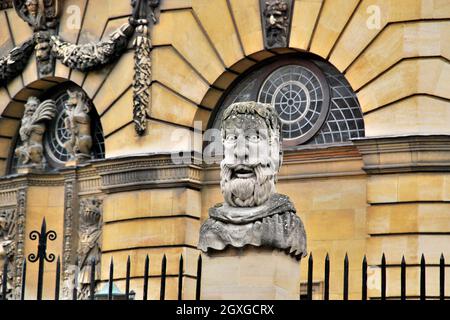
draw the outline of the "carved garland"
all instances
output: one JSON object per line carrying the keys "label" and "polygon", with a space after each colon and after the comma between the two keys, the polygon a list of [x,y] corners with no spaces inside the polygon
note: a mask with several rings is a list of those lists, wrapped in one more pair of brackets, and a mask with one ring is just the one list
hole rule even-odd
{"label": "carved garland", "polygon": [[51,74],[55,66],[55,59],[59,60],[67,67],[85,72],[99,68],[116,60],[125,50],[136,28],[137,35],[133,44],[135,49],[134,66],[135,73],[133,83],[133,116],[136,132],[140,135],[144,135],[147,127],[147,118],[151,110],[151,102],[150,87],[152,79],[151,68],[151,40],[148,33],[148,27],[158,22],[157,11],[161,0],[131,0],[133,13],[129,23],[125,24],[110,35],[108,39],[94,44],[87,44],[77,45],[62,40],[59,36],[55,35],[58,22],[60,0],[46,0],[42,1],[36,0],[14,0],[13,4],[17,13],[34,30],[33,39],[26,42],[21,47],[15,48],[5,57],[0,58],[0,86],[5,84],[23,71],[34,48],[40,77]]}
{"label": "carved garland", "polygon": [[11,50],[7,56],[0,58],[0,86],[6,85],[8,82],[17,76],[22,73],[27,64],[30,57],[33,52],[34,46],[34,40],[28,40],[20,46],[16,47]]}
{"label": "carved garland", "polygon": [[134,61],[134,70],[135,72],[133,82],[133,118],[136,132],[140,135],[144,135],[147,128],[147,118],[151,113],[151,101],[150,88],[152,80],[152,74],[151,69],[152,65],[151,58],[151,53],[152,45],[148,30],[148,26],[157,23],[157,16],[156,12],[161,0],[132,0],[133,14],[129,21],[136,26],[136,38],[133,44],[135,50]]}
{"label": "carved garland", "polygon": [[134,28],[131,24],[127,23],[122,26],[111,34],[107,40],[101,41],[95,44],[86,44],[78,45],[63,41],[59,36],[52,36],[51,38],[52,54],[66,66],[70,68],[85,72],[95,69],[110,63],[117,59],[127,48],[128,40],[133,36]]}

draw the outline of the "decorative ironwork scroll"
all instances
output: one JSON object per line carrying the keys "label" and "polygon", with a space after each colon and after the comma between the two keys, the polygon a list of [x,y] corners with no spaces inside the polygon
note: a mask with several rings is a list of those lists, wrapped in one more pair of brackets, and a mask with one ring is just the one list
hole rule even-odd
{"label": "decorative ironwork scroll", "polygon": [[116,60],[124,52],[127,47],[129,39],[133,36],[134,28],[131,24],[126,23],[111,34],[108,39],[94,44],[91,43],[78,45],[63,41],[59,36],[52,36],[51,39],[52,51],[53,55],[67,67],[84,72],[99,68]]}
{"label": "decorative ironwork scroll", "polygon": [[160,0],[132,0],[133,14],[130,19],[130,23],[136,26],[136,37],[133,45],[135,50],[134,61],[134,70],[135,72],[133,82],[133,118],[136,132],[140,135],[144,135],[147,127],[147,117],[151,112],[151,102],[150,87],[152,79],[151,62],[151,52],[152,46],[148,28],[157,22],[157,10]]}
{"label": "decorative ironwork scroll", "polygon": [[55,255],[52,253],[48,255],[46,251],[47,247],[47,240],[54,241],[57,237],[56,232],[52,230],[48,231],[47,230],[45,218],[44,217],[41,227],[41,231],[39,232],[35,230],[30,232],[29,238],[32,240],[38,240],[38,250],[36,254],[34,253],[29,254],[28,259],[31,263],[38,262],[39,265],[38,270],[37,296],[37,300],[42,300],[43,279],[44,271],[44,265],[45,261],[49,262],[53,262],[55,259]]}
{"label": "decorative ironwork scroll", "polygon": [[6,85],[8,82],[17,76],[23,71],[27,64],[30,57],[33,52],[34,44],[34,40],[28,40],[21,45],[14,48],[4,57],[0,57],[0,86]]}
{"label": "decorative ironwork scroll", "polygon": [[269,49],[287,47],[289,38],[293,7],[293,0],[260,0],[260,4],[262,23],[263,27],[265,48]]}

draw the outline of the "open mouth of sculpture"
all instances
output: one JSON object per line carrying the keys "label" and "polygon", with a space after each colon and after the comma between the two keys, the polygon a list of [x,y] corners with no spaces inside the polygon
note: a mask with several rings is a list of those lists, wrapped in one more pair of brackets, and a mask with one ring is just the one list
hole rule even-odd
{"label": "open mouth of sculpture", "polygon": [[250,178],[255,176],[255,172],[253,168],[246,166],[242,165],[238,165],[233,171],[232,177],[235,178],[243,179]]}

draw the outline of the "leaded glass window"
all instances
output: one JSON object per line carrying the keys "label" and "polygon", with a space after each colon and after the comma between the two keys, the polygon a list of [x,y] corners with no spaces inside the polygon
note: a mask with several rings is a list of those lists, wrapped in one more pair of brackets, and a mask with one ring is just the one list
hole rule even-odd
{"label": "leaded glass window", "polygon": [[214,121],[213,127],[219,128],[223,110],[232,103],[246,101],[255,101],[273,104],[278,112],[282,125],[282,131],[285,146],[311,145],[341,143],[364,136],[364,124],[360,107],[355,94],[343,75],[329,63],[316,60],[308,60],[297,58],[281,59],[253,70],[235,83],[222,100]]}

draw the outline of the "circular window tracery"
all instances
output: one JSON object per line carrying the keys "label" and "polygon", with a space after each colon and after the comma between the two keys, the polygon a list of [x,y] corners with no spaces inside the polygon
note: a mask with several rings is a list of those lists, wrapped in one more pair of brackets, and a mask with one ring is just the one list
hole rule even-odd
{"label": "circular window tracery", "polygon": [[364,124],[361,110],[356,95],[342,73],[329,63],[311,58],[305,59],[300,56],[289,56],[282,58],[274,59],[272,63],[265,62],[261,67],[254,67],[252,71],[241,77],[235,82],[222,99],[214,117],[213,128],[220,128],[223,111],[234,102],[255,101],[273,104],[278,112],[282,124],[283,144],[287,147],[302,145],[309,145],[342,143],[354,138],[364,137]]}
{"label": "circular window tracery", "polygon": [[[296,145],[305,142],[315,135],[321,127],[327,116],[329,103],[329,89],[324,77],[318,68],[308,64],[308,68],[303,65],[288,65],[280,67],[271,73],[264,82],[259,92],[258,101],[272,104],[277,111],[282,124],[282,133],[286,145]],[[311,70],[317,69],[314,73]]]}

